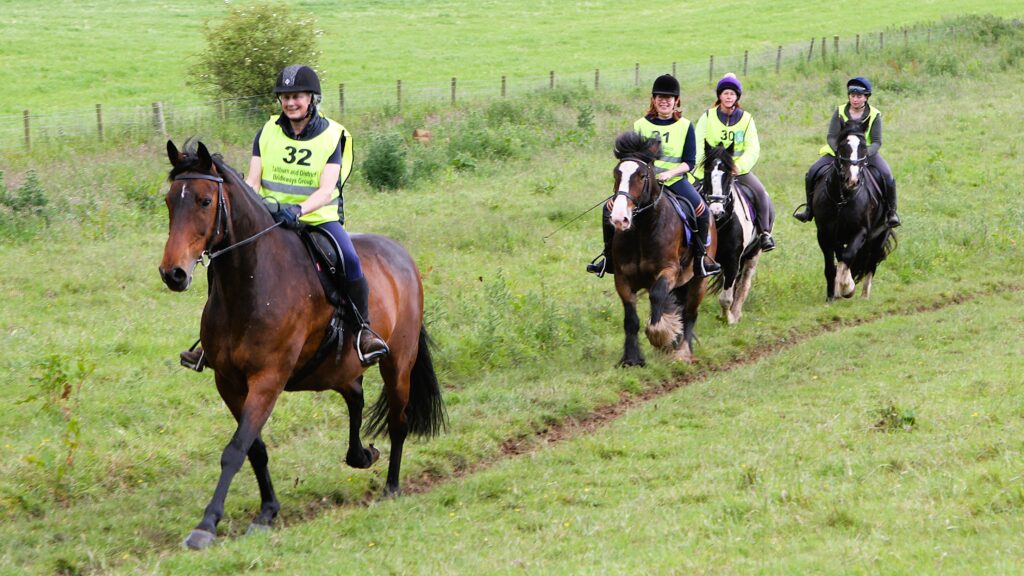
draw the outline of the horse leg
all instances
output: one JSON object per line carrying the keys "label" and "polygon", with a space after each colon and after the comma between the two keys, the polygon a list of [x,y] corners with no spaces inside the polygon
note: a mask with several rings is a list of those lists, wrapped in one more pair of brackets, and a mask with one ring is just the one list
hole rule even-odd
{"label": "horse leg", "polygon": [[817,239],[824,258],[824,274],[826,282],[827,299],[827,303],[832,303],[835,299],[835,289],[836,267],[833,248],[830,240],[826,237],[827,232],[820,225],[817,232]]}
{"label": "horse leg", "polygon": [[[649,295],[651,306],[651,317],[645,331],[649,341],[653,346],[664,351],[671,350],[681,329],[681,320],[678,314],[674,309],[674,302],[669,289],[669,279],[663,275],[658,277],[654,284],[649,291]],[[670,312],[669,308],[673,308]]]}
{"label": "horse leg", "polygon": [[736,293],[732,307],[732,312],[735,322],[739,322],[742,316],[742,312],[745,302],[749,295],[756,269],[761,253],[759,250],[750,258],[742,263],[740,273],[736,285]]}
{"label": "horse leg", "polygon": [[260,512],[252,522],[247,530],[247,533],[268,529],[280,510],[280,506],[271,482],[268,465],[268,455],[266,446],[259,434],[255,439],[248,453],[248,457],[252,466],[259,488],[261,499],[261,507]]}
{"label": "horse leg", "polygon": [[[735,302],[738,274],[740,267],[738,255],[736,258],[731,257],[719,259],[723,269],[722,291],[719,296],[719,303],[722,309],[723,319],[730,325],[735,324],[738,320],[732,310]],[[720,250],[718,254],[724,254],[725,251]]]}
{"label": "horse leg", "polygon": [[683,315],[683,327],[682,338],[673,359],[690,363],[694,363],[694,357],[692,351],[692,343],[694,336],[694,330],[700,305],[706,292],[707,278],[700,278],[690,282],[682,288],[685,292]]}
{"label": "horse leg", "polygon": [[[203,517],[183,543],[191,549],[201,549],[210,545],[216,537],[216,528],[224,513],[224,505],[230,485],[269,417],[281,389],[278,384],[284,381],[284,376],[276,372],[249,379],[248,390],[237,417],[238,423],[236,431],[222,453],[221,460],[221,473],[211,501],[205,509]],[[231,408],[239,398],[223,390],[222,396]]]}
{"label": "horse leg", "polygon": [[366,449],[362,444],[360,434],[362,423],[364,403],[364,397],[362,385],[363,376],[359,375],[350,385],[343,388],[339,391],[342,395],[347,405],[349,416],[349,444],[345,461],[351,468],[366,469],[378,460],[380,453],[372,444]]}
{"label": "horse leg", "polygon": [[390,449],[388,471],[383,493],[383,497],[391,497],[400,495],[400,471],[404,445],[409,429],[409,424],[406,413],[409,404],[411,383],[410,378],[410,368],[413,360],[399,365],[398,358],[391,358],[389,362],[382,364],[380,370],[384,383],[384,393],[387,399],[388,407],[388,433],[391,445]]}
{"label": "horse leg", "polygon": [[636,307],[636,294],[620,279],[622,275],[616,274],[616,288],[622,302],[624,311],[624,320],[623,324],[625,335],[624,350],[623,354],[617,366],[645,366],[645,360],[640,349],[638,337],[640,322]]}
{"label": "horse leg", "polygon": [[865,275],[863,279],[862,290],[862,299],[868,299],[870,296],[872,286],[872,282],[874,273],[870,272]]}

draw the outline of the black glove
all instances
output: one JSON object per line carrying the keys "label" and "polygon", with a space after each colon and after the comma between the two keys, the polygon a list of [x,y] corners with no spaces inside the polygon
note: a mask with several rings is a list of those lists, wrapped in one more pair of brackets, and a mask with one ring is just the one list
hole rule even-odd
{"label": "black glove", "polygon": [[294,204],[282,204],[272,214],[274,221],[281,223],[283,227],[291,229],[298,229],[301,225],[298,219],[301,215],[301,206]]}

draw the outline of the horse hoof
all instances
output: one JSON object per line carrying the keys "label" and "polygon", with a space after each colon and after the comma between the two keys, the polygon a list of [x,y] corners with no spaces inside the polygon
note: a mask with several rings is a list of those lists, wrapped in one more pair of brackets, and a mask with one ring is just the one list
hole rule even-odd
{"label": "horse hoof", "polygon": [[184,540],[183,545],[188,548],[194,550],[200,550],[205,548],[214,542],[216,535],[208,531],[196,528],[192,530],[188,537]]}
{"label": "horse hoof", "polygon": [[375,448],[373,444],[370,444],[368,449],[363,449],[369,459],[369,463],[368,467],[374,463],[379,459],[380,455],[379,450]]}
{"label": "horse hoof", "polygon": [[386,485],[382,494],[383,499],[398,498],[401,494],[401,489],[397,486],[391,487],[393,486]]}
{"label": "horse hoof", "polygon": [[250,524],[246,530],[245,535],[250,535],[255,534],[266,533],[271,531],[271,525],[256,523],[255,522]]}

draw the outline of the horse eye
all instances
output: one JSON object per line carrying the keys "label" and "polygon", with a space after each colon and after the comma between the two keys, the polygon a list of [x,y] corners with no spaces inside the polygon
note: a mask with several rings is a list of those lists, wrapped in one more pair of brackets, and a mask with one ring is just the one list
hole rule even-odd
{"label": "horse eye", "polygon": [[207,207],[211,205],[212,203],[212,199],[210,198],[204,198],[201,202],[201,206],[203,207]]}

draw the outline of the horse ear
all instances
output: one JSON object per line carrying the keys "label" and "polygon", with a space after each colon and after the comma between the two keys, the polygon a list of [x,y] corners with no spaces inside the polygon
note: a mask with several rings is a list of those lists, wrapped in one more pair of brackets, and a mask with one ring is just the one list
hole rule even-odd
{"label": "horse ear", "polygon": [[735,146],[735,142],[730,142],[729,146],[726,149],[730,156],[732,156],[734,151]]}
{"label": "horse ear", "polygon": [[704,156],[706,157],[710,156],[712,149],[711,145],[706,141],[708,140],[704,140]]}
{"label": "horse ear", "polygon": [[209,172],[212,165],[212,159],[208,150],[202,142],[198,142],[197,151],[200,169],[205,172]]}
{"label": "horse ear", "polygon": [[176,166],[180,160],[180,154],[178,149],[174,144],[172,140],[168,140],[166,145],[168,157],[172,166]]}

